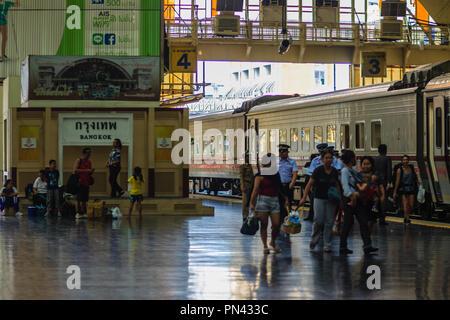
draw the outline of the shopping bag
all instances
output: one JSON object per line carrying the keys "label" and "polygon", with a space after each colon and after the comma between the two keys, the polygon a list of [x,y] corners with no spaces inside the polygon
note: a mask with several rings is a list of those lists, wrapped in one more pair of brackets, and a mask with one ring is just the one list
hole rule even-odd
{"label": "shopping bag", "polygon": [[417,201],[422,204],[425,202],[425,190],[422,185],[420,185],[418,191],[417,197]]}
{"label": "shopping bag", "polygon": [[244,221],[241,227],[240,231],[242,234],[249,235],[255,235],[256,233],[259,229],[259,222],[258,218],[254,216],[253,212],[251,211],[249,215]]}

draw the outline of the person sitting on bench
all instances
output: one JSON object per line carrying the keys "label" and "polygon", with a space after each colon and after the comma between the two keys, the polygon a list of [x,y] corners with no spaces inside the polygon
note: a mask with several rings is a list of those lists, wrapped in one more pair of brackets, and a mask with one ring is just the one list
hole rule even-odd
{"label": "person sitting on bench", "polygon": [[0,194],[1,198],[0,201],[0,205],[1,215],[5,215],[8,208],[9,208],[13,207],[17,216],[19,216],[23,215],[19,210],[19,202],[17,189],[13,186],[13,181],[10,179],[8,179],[5,184],[3,188],[0,190]]}

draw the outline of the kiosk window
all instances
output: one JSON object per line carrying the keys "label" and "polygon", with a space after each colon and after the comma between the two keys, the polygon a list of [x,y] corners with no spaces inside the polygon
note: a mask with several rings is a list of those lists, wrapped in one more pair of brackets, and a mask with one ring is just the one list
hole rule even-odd
{"label": "kiosk window", "polygon": [[298,129],[296,128],[292,128],[290,131],[290,141],[291,151],[294,152],[298,152]]}

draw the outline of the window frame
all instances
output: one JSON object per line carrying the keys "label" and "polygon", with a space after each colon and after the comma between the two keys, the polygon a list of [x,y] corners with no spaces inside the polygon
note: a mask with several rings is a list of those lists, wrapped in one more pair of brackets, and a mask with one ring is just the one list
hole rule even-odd
{"label": "window frame", "polygon": [[372,145],[373,140],[372,139],[373,132],[372,131],[372,124],[376,122],[379,122],[380,124],[380,144],[382,144],[381,132],[382,130],[382,119],[374,119],[370,121],[371,127],[370,134],[370,147],[371,151],[378,151],[378,146],[374,147]]}
{"label": "window frame", "polygon": [[[441,107],[436,107],[435,110],[435,115],[434,113],[435,121],[434,129],[435,139],[434,144],[435,144],[434,148],[442,150],[443,141],[442,126],[443,111]],[[440,118],[439,120],[437,114],[439,110],[440,111]],[[440,143],[438,146],[438,136],[440,141]],[[438,135],[439,132],[439,137]]]}
{"label": "window frame", "polygon": [[334,145],[334,149],[338,148],[337,147],[337,127],[336,123],[326,124],[326,138],[325,143],[327,143],[330,147],[330,143],[332,143],[331,141],[329,144],[328,139],[328,128],[330,127],[334,127],[334,134],[335,138]]}
{"label": "window frame", "polygon": [[[289,133],[289,143],[291,151],[291,152],[295,152],[295,153],[299,152],[299,129],[296,127],[292,128],[290,128]],[[297,148],[293,148],[293,142],[292,138],[294,135],[292,133],[293,130],[296,130],[297,141],[295,141],[296,147]]]}
{"label": "window frame", "polygon": [[[323,131],[324,126],[322,125],[314,125],[313,128],[313,146],[312,150],[316,150],[318,145],[324,143],[324,129]],[[321,142],[316,145],[316,141],[315,140],[316,138],[315,134],[315,130],[316,126],[317,128],[320,127],[321,129]]]}
{"label": "window frame", "polygon": [[[340,150],[349,149],[351,149],[351,131],[350,133],[351,127],[351,123],[349,122],[344,122],[339,124],[339,146]],[[341,137],[342,131],[342,126],[344,126],[344,125],[348,127],[348,146],[347,146],[343,148],[342,145],[342,141]]]}
{"label": "window frame", "polygon": [[[355,121],[355,126],[354,124],[355,132],[355,151],[365,151],[366,149],[365,139],[366,135],[365,130],[366,129],[365,125],[366,121],[365,120],[361,120],[359,121]],[[364,125],[364,129],[363,132],[364,136],[363,140],[364,144],[363,148],[357,148],[357,131],[356,127],[358,124],[362,124]]]}
{"label": "window frame", "polygon": [[[311,127],[307,126],[303,126],[305,127],[300,127],[300,132],[299,136],[301,139],[301,152],[311,152]],[[308,129],[308,150],[304,150],[303,146],[303,142],[304,142],[302,133],[303,129]]]}

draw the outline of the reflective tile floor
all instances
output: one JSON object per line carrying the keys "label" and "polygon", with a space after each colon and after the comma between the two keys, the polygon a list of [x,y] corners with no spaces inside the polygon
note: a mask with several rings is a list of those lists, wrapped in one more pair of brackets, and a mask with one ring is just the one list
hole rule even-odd
{"label": "reflective tile floor", "polygon": [[[291,237],[290,243],[280,242],[283,253],[264,256],[259,236],[244,236],[239,233],[241,222],[239,204],[205,201],[205,205],[213,205],[216,209],[215,217],[192,218],[186,217],[145,217],[141,224],[133,217],[132,222],[92,221],[77,222],[68,220],[4,217],[0,218],[0,299],[234,299],[450,299],[450,230],[411,225],[405,229],[402,224],[391,223],[386,227],[375,227],[373,236],[374,244],[380,248],[380,254],[364,259],[356,224],[349,245],[355,252],[349,257],[340,257],[337,252],[339,239],[334,240],[334,253],[326,254],[316,247],[316,252],[310,252],[308,247],[311,231],[311,223],[305,221],[302,233]],[[78,265],[81,271],[81,290],[68,290],[66,268],[71,265]],[[371,265],[378,265],[381,271],[381,290],[367,290],[367,268]]]}

